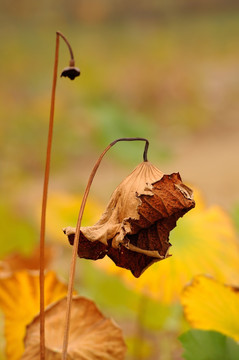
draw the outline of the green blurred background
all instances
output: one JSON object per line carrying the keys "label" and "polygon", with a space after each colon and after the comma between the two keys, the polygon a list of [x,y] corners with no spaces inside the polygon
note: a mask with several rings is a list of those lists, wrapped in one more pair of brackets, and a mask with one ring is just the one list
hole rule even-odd
{"label": "green blurred background", "polygon": [[[150,140],[149,159],[165,173],[180,171],[183,180],[202,190],[208,204],[222,205],[238,223],[239,205],[238,185],[239,181],[238,157],[239,115],[239,3],[232,0],[177,1],[95,0],[68,0],[34,1],[0,0],[0,78],[0,171],[1,175],[0,194],[1,257],[16,251],[28,252],[38,240],[41,199],[55,44],[55,31],[60,30],[72,44],[77,66],[81,69],[81,77],[72,82],[64,78],[59,78],[57,88],[54,135],[49,195],[53,192],[75,195],[81,195],[92,167],[104,147],[116,138],[138,136],[146,137]],[[142,160],[143,143],[119,143],[106,156],[94,182],[90,197],[103,208],[115,186]],[[59,65],[60,69],[68,65],[69,57],[66,45],[61,41]],[[153,359],[179,359],[177,352],[173,355],[166,352],[164,356],[147,357]],[[59,224],[59,235],[56,229],[56,237],[62,238],[61,228],[67,225],[75,225],[77,213],[71,217],[72,224]]]}

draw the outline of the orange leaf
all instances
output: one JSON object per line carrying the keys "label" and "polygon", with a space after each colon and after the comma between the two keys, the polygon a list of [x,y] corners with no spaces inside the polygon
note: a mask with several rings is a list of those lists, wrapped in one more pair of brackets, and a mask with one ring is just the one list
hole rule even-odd
{"label": "orange leaf", "polygon": [[[12,272],[25,269],[30,270],[35,270],[39,269],[40,265],[39,251],[39,247],[37,247],[29,256],[25,256],[21,254],[17,253],[14,253],[8,256],[4,259],[3,260],[3,264],[5,265],[5,269],[7,269]],[[45,247],[44,268],[47,268],[57,250],[57,248],[51,245],[46,245]],[[3,269],[4,271],[4,266]]]}

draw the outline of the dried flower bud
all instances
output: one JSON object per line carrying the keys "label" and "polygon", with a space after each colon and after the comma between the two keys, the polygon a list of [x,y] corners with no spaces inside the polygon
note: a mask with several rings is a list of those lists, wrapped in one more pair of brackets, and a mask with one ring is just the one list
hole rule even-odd
{"label": "dried flower bud", "polygon": [[[135,277],[139,277],[144,270],[153,263],[168,257],[168,250],[171,245],[169,242],[169,233],[176,225],[177,219],[182,216],[188,211],[195,206],[194,200],[192,198],[192,190],[183,184],[178,173],[174,173],[170,175],[164,175],[162,172],[149,162],[143,162],[137,166],[135,170],[118,186],[112,195],[106,210],[99,221],[94,226],[86,227],[82,227],[79,241],[78,256],[95,260],[102,258],[107,255],[114,261],[116,265],[130,270]],[[72,245],[74,241],[75,229],[69,227],[64,230]]]}
{"label": "dried flower bud", "polygon": [[69,67],[64,68],[61,74],[61,76],[70,78],[72,80],[73,80],[80,75],[80,71],[77,67],[73,66],[69,66]]}

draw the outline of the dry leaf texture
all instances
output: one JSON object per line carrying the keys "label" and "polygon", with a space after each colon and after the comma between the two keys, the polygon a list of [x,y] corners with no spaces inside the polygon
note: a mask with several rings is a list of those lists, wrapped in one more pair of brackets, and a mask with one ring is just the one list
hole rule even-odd
{"label": "dry leaf texture", "polygon": [[[72,305],[67,359],[72,360],[97,360],[101,359],[108,360],[122,360],[125,358],[126,348],[123,338],[121,329],[111,320],[104,317],[93,302],[83,297],[73,297]],[[65,298],[48,307],[45,312],[46,352],[46,360],[61,360],[62,352],[63,335],[64,327],[64,315],[66,307],[66,300]],[[22,360],[39,360],[39,317],[38,315],[27,328],[27,334],[25,340],[25,351]]]}
{"label": "dry leaf texture", "polygon": [[[94,226],[81,228],[81,232],[78,250],[78,255],[81,257],[96,260],[102,258],[107,255],[114,261],[116,265],[130,270],[135,277],[139,277],[144,270],[153,263],[168,257],[168,250],[171,245],[169,242],[169,233],[176,225],[177,219],[182,216],[188,211],[195,206],[192,196],[192,190],[183,184],[178,173],[174,173],[170,175],[165,175],[153,165],[148,162],[143,162],[137,166],[135,170],[116,188],[104,213],[101,218]],[[73,244],[74,240],[75,232],[74,228],[69,227],[63,230],[68,236],[70,243]]]}

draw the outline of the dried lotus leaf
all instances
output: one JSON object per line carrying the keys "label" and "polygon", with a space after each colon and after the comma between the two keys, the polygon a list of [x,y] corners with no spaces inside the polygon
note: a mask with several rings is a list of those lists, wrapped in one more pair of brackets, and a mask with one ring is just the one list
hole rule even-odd
{"label": "dried lotus leaf", "polygon": [[[87,359],[92,360],[104,359],[107,360],[125,360],[126,346],[124,342],[121,329],[110,319],[104,317],[96,306],[94,302],[83,297],[75,296],[72,301],[69,338],[67,357],[68,360],[83,360]],[[65,298],[48,307],[45,311],[45,351],[47,360],[61,360],[62,356],[62,348],[64,328],[64,322],[62,316],[64,314],[66,306],[66,298]],[[38,360],[40,348],[39,330],[40,324],[40,316],[37,316],[28,326],[25,341],[25,351],[21,360]]]}
{"label": "dried lotus leaf", "polygon": [[[90,227],[82,227],[79,240],[78,255],[85,258],[96,260],[102,258],[107,255],[114,261],[116,265],[130,270],[135,277],[139,277],[145,269],[156,261],[164,259],[168,257],[168,250],[171,245],[169,241],[169,233],[176,225],[177,220],[196,205],[192,196],[192,190],[182,183],[181,177],[177,172],[170,175],[165,175],[149,162],[143,162],[118,186],[112,195],[106,210],[99,221],[94,225]],[[75,229],[69,227],[64,230],[72,245],[74,241]]]}

